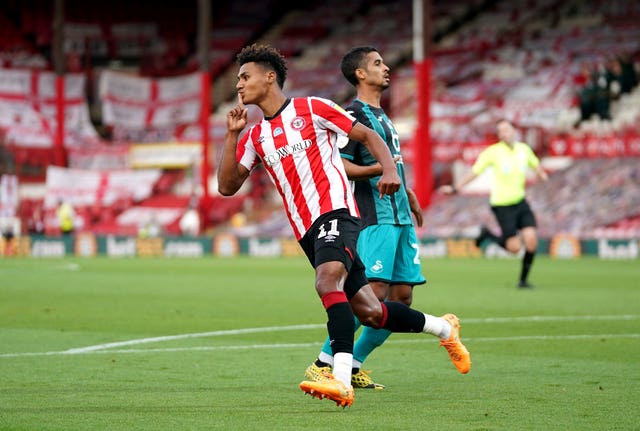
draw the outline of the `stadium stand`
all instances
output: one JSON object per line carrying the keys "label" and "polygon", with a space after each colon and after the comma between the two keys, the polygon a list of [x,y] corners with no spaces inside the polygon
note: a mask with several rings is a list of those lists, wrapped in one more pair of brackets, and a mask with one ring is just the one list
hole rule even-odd
{"label": "stadium stand", "polygon": [[[637,85],[637,67],[640,51],[640,5],[623,1],[599,2],[543,0],[459,0],[433,3],[433,89],[431,133],[437,185],[455,173],[455,165],[466,167],[491,140],[494,120],[503,117],[513,120],[537,153],[552,164],[554,160],[575,161],[554,172],[552,182],[561,191],[581,186],[574,180],[591,174],[604,184],[619,184],[624,190],[617,194],[606,188],[591,187],[589,193],[577,194],[589,208],[607,205],[612,210],[596,218],[562,203],[535,184],[530,188],[537,214],[541,214],[541,235],[567,230],[578,235],[638,235],[635,208],[623,202],[637,202],[637,187],[615,174],[621,170],[633,178],[640,153],[640,92]],[[286,9],[284,2],[273,0],[262,2],[213,3],[209,73],[212,77],[211,160],[217,160],[219,143],[224,133],[224,115],[233,101],[234,55],[245,44],[258,41],[274,44],[291,58],[287,91],[290,96],[313,94],[345,103],[354,94],[339,73],[339,58],[349,46],[366,43],[378,47],[393,70],[393,86],[383,100],[402,134],[408,162],[412,163],[412,133],[415,121],[415,79],[412,61],[412,23],[411,0],[385,1],[342,0],[314,1]],[[178,78],[198,70],[196,47],[196,2],[181,2],[178,9],[173,2],[102,2],[87,7],[86,2],[66,0],[65,45],[67,72],[76,73],[78,85],[85,86],[87,109],[77,107],[77,127],[67,140],[75,142],[67,147],[68,166],[73,169],[114,170],[128,168],[128,147],[131,143],[196,142],[201,138],[197,123],[133,128],[104,124],[100,83],[103,70],[120,71],[153,80]],[[30,70],[33,82],[51,70],[52,2],[45,0],[5,0],[0,7],[0,73]],[[34,108],[29,117],[17,118],[0,90],[0,138],[4,173],[16,173],[22,183],[33,186],[21,201],[19,212],[23,227],[37,208],[44,210],[49,234],[53,220],[36,185],[43,184],[54,157],[52,147],[32,142],[38,136],[23,126],[37,121],[47,127],[47,109]],[[98,204],[77,209],[86,229],[101,233],[134,232],[135,226],[126,220],[142,220],[162,206],[168,210],[160,218],[165,233],[177,233],[176,215],[191,192],[198,172],[164,168],[148,196],[138,199],[124,195],[106,205]],[[493,222],[479,196],[470,195],[447,198],[438,197],[425,213],[428,227],[421,234],[472,236],[475,221]],[[263,209],[273,203],[263,177],[256,174],[240,198],[220,199],[203,218],[210,228],[226,222],[238,211]],[[584,87],[593,79],[596,86],[604,82],[606,101],[588,111]],[[261,230],[289,235],[286,224],[262,211],[256,221],[261,223]],[[256,229],[246,225],[238,228],[238,234],[249,234]],[[24,100],[46,103],[31,92]],[[17,134],[28,142],[19,146],[13,138]],[[614,74],[617,67],[626,72],[626,79]],[[572,223],[559,222],[567,214]],[[260,120],[253,111],[251,121]],[[165,85],[158,80],[148,85]]]}
{"label": "stadium stand", "polygon": [[[638,208],[640,208],[640,190],[637,186],[640,176],[640,165],[637,158],[607,158],[576,160],[567,168],[550,176],[549,182],[532,184],[528,189],[528,199],[538,218],[538,229],[541,237],[550,237],[557,233],[569,233],[579,238],[598,238],[615,231],[617,237],[637,238],[640,233],[637,228]],[[477,233],[477,227],[481,224],[487,225],[498,232],[499,229],[489,208],[487,196],[482,194],[463,195],[437,201],[425,212],[426,227],[421,232],[429,236],[444,237],[474,237]]]}

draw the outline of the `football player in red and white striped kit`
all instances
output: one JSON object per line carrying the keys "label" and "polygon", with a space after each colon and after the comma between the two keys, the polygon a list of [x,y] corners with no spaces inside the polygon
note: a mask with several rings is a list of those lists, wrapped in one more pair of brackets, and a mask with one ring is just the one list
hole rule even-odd
{"label": "football player in red and white striped kit", "polygon": [[[337,145],[338,135],[362,142],[381,165],[383,173],[378,183],[380,195],[398,192],[401,183],[394,161],[387,146],[376,132],[362,124],[332,101],[317,97],[289,98],[282,92],[288,69],[284,57],[273,47],[255,44],[245,47],[238,55],[238,104],[228,112],[224,147],[218,170],[218,188],[221,195],[229,196],[236,193],[248,177],[253,168],[262,163],[279,193],[295,235],[315,270],[315,287],[328,316],[327,327],[334,355],[333,374],[328,374],[325,380],[300,382],[300,389],[318,398],[329,398],[342,407],[353,405],[354,393],[351,384],[352,353],[354,342],[354,315],[365,325],[397,332],[430,333],[450,343],[449,351],[460,357],[461,372],[468,373],[471,363],[468,351],[459,339],[459,323],[457,319],[450,321],[414,310],[399,302],[380,302],[368,284],[364,267],[355,249],[361,225],[358,211]],[[257,105],[263,113],[264,119],[241,134],[247,123],[247,104]]]}

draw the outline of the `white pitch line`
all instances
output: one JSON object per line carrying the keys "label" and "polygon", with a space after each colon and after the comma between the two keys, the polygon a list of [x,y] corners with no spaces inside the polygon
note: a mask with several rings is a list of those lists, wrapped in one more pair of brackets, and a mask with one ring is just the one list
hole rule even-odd
{"label": "white pitch line", "polygon": [[[268,332],[276,332],[326,328],[326,324],[308,324],[306,325],[278,326],[270,327],[215,331],[199,333],[192,333],[146,338],[101,344],[66,350],[65,353],[70,354],[84,353],[90,351],[100,350],[126,346],[192,338],[213,337],[217,336],[232,335]],[[605,315],[601,316],[535,316],[513,317],[479,318],[464,319],[463,323],[499,323],[522,322],[561,321],[596,320],[630,320],[640,318],[640,316],[634,315]]]}
{"label": "white pitch line", "polygon": [[587,315],[583,316],[528,316],[512,317],[466,318],[461,320],[465,323],[505,323],[528,322],[566,321],[577,321],[581,320],[588,321],[617,320],[635,320],[640,318],[638,315],[608,315],[594,316]]}
{"label": "white pitch line", "polygon": [[[285,343],[263,344],[211,346],[201,346],[166,348],[138,349],[124,349],[102,350],[85,351],[81,353],[74,353],[87,355],[94,354],[120,354],[151,353],[165,353],[195,351],[218,351],[241,350],[306,348],[320,346],[319,342],[312,343]],[[465,343],[523,341],[583,340],[597,339],[640,338],[640,333],[629,333],[625,334],[585,334],[552,336],[546,335],[517,336],[497,337],[471,337],[465,338]],[[0,358],[19,357],[54,356],[58,356],[69,355],[68,351],[51,351],[53,352],[14,353],[0,354]],[[400,340],[388,340],[384,344],[402,344],[434,342],[438,341],[433,338],[421,338],[423,339]]]}
{"label": "white pitch line", "polygon": [[[289,331],[326,328],[326,324],[307,324],[305,325],[278,326],[214,331],[199,333],[192,333],[136,339],[100,344],[70,349],[62,351],[40,352],[10,353],[0,354],[0,357],[35,356],[68,355],[92,353],[120,347],[184,339],[256,333]],[[587,315],[583,316],[529,316],[482,318],[473,318],[463,319],[463,323],[495,323],[528,322],[571,321],[632,320],[640,319],[640,315],[604,315],[598,316]],[[145,352],[154,351],[151,349],[144,349]],[[506,340],[503,337],[496,340]],[[113,353],[117,350],[108,350]]]}
{"label": "white pitch line", "polygon": [[224,335],[233,335],[254,333],[267,332],[275,332],[323,328],[327,325],[311,324],[301,325],[255,328],[250,328],[231,330],[226,330],[197,333],[180,334],[176,335],[146,338],[101,344],[79,348],[75,348],[64,351],[65,354],[75,354],[124,346],[160,342],[183,339],[193,338],[212,337]]}

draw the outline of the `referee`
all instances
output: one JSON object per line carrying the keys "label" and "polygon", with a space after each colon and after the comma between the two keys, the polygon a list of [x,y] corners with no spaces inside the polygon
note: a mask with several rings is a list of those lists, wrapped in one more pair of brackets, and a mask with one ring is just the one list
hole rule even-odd
{"label": "referee", "polygon": [[549,178],[540,165],[539,160],[527,144],[515,140],[516,130],[509,121],[502,119],[495,124],[499,142],[493,144],[480,153],[470,172],[461,179],[458,184],[442,186],[439,190],[446,194],[453,194],[473,180],[488,168],[493,169],[493,182],[490,197],[491,208],[501,229],[501,236],[496,235],[484,226],[476,240],[477,247],[487,238],[511,253],[518,253],[524,241],[525,253],[523,257],[520,277],[517,287],[522,288],[530,288],[534,287],[528,281],[528,275],[534,259],[538,243],[535,217],[525,197],[526,170],[530,166],[544,182]]}

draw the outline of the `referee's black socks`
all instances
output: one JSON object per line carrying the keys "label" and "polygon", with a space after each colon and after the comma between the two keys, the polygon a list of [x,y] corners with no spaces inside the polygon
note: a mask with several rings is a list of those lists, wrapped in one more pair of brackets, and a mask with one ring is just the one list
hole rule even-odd
{"label": "referee's black socks", "polygon": [[521,283],[526,283],[530,269],[532,265],[535,255],[535,251],[533,252],[525,251],[525,253],[522,260],[522,266],[520,278]]}

